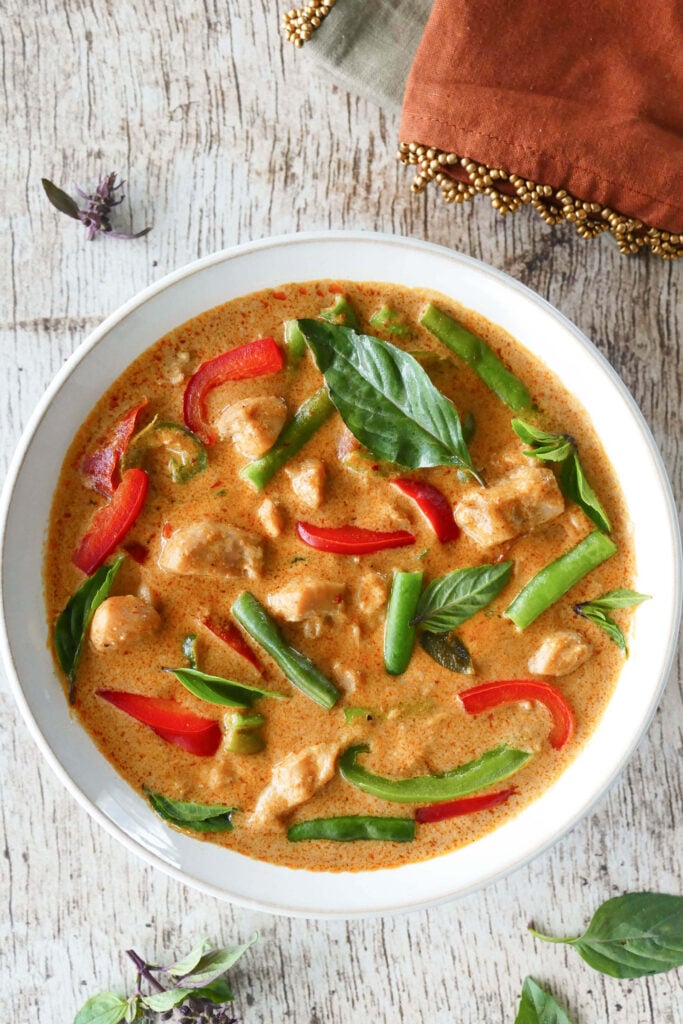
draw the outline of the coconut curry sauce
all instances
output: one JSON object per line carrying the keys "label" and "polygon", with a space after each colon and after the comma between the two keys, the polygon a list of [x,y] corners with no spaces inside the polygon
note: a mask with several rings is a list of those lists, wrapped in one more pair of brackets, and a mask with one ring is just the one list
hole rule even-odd
{"label": "coconut curry sauce", "polygon": [[[434,856],[471,842],[501,824],[540,794],[574,758],[604,712],[623,662],[623,653],[599,627],[574,613],[573,605],[629,585],[634,571],[629,521],[617,481],[586,413],[553,375],[505,332],[440,295],[388,285],[321,281],[259,292],[208,311],[163,337],[134,362],[98,403],[72,442],[55,495],[44,570],[50,628],[86,577],[71,561],[97,510],[109,502],[86,485],[83,465],[127,412],[147,398],[134,429],[152,428],[130,442],[123,466],[142,466],[149,484],[141,512],[106,564],[125,554],[108,599],[99,607],[84,639],[74,689],[74,710],[102,752],[133,787],[185,803],[234,807],[232,831],[191,832],[255,858],[306,869],[357,870],[393,866]],[[171,478],[168,450],[192,448],[192,439],[162,425],[183,423],[183,399],[189,380],[201,364],[246,342],[271,336],[282,346],[284,320],[316,317],[343,292],[360,319],[361,330],[417,355],[431,380],[473,428],[468,451],[487,488],[456,465],[398,471],[364,450],[334,411],[303,448],[282,466],[260,493],[239,472],[274,443],[286,419],[324,383],[311,353],[276,373],[224,383],[205,393],[206,421],[221,436],[207,448],[207,465],[186,480]],[[576,442],[587,478],[611,521],[616,551],[522,631],[502,613],[533,575],[595,531],[594,522],[556,487],[558,464],[524,457],[526,446],[511,429],[512,412],[473,371],[419,323],[430,300],[481,337],[530,391],[535,409],[517,414],[545,430],[566,433]],[[417,825],[413,841],[291,842],[286,831],[296,822],[346,815],[408,817],[428,801],[392,803],[360,789],[339,774],[338,756],[352,744],[366,744],[356,763],[391,781],[444,773],[503,745],[533,754],[516,774],[483,790],[515,789],[500,805],[440,822]],[[387,604],[394,572],[424,572],[424,585],[457,569],[511,562],[509,577],[496,597],[456,628],[475,669],[469,676],[443,667],[416,642],[407,670],[396,677],[385,670],[383,647]],[[292,686],[266,652],[235,624],[230,608],[244,590],[253,594],[278,624],[288,643],[309,658],[339,690],[339,699],[329,711]],[[262,696],[247,713],[264,718],[241,733],[254,741],[228,750],[235,710],[199,699],[163,668],[188,666],[182,641],[193,633],[199,671],[285,694],[286,700]],[[180,747],[99,694],[118,691],[174,701],[180,709],[217,722],[222,734],[215,753],[203,756]],[[573,737],[557,749],[550,745],[552,717],[543,703],[518,698],[474,716],[467,713],[457,694],[484,682],[523,679],[549,683],[570,705],[576,722]],[[326,527],[353,525],[383,532],[409,531],[414,544],[362,555],[337,554],[307,546],[295,530],[299,521]],[[389,482],[397,475],[434,484],[456,510],[461,529],[457,539],[442,543],[414,500]],[[204,624],[208,621],[238,631],[261,666],[261,672]],[[496,500],[473,513],[468,498],[491,493]],[[368,323],[384,306],[394,311],[388,319]],[[617,611],[614,616],[625,631],[631,612]],[[507,503],[508,488],[520,493]]]}

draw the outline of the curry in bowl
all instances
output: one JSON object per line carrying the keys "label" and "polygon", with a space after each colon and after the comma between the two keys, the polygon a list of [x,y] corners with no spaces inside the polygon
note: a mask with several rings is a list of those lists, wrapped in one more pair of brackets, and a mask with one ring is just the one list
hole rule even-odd
{"label": "curry in bowl", "polygon": [[634,571],[630,526],[617,480],[586,413],[547,368],[502,330],[439,294],[382,284],[319,281],[258,292],[205,312],[157,341],[106,391],[72,441],[55,494],[45,561],[45,589],[52,642],[74,710],[104,755],[169,825],[265,861],[314,870],[365,870],[423,860],[473,842],[519,811],[553,782],[579,751],[610,699],[626,654],[631,611],[644,597],[630,589]]}

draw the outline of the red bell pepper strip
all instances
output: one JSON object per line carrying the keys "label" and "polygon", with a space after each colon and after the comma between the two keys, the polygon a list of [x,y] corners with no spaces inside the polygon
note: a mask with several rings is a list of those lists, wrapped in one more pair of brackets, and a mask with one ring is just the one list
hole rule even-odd
{"label": "red bell pepper strip", "polygon": [[359,555],[371,553],[386,549],[412,545],[415,541],[415,536],[407,531],[401,530],[390,532],[377,531],[354,526],[323,527],[304,522],[298,522],[296,528],[299,538],[310,547],[327,552],[348,555]]}
{"label": "red bell pepper strip", "polygon": [[125,412],[112,427],[105,442],[84,460],[81,468],[89,487],[106,497],[111,497],[118,484],[117,476],[122,458],[135,431],[139,414],[148,405],[146,397],[141,403]]}
{"label": "red bell pepper strip", "polygon": [[449,819],[454,817],[466,815],[490,808],[505,802],[517,791],[514,786],[495,792],[438,803],[419,808],[415,811],[415,820],[420,823],[431,823]]}
{"label": "red bell pepper strip", "polygon": [[419,480],[407,478],[396,478],[389,481],[404,494],[413,499],[430,523],[439,541],[445,544],[458,538],[460,531],[453,517],[453,509],[447,498],[439,489],[432,485]]}
{"label": "red bell pepper strip", "polygon": [[559,690],[547,683],[537,680],[501,680],[482,684],[460,692],[459,697],[465,709],[469,714],[476,715],[496,707],[502,704],[523,701],[536,701],[543,704],[551,714],[553,721],[553,727],[549,737],[550,745],[557,750],[563,747],[573,735],[575,726],[573,711]]}
{"label": "red bell pepper strip", "polygon": [[206,398],[210,390],[228,381],[245,379],[277,372],[284,367],[284,355],[272,336],[243,344],[201,364],[189,380],[184,393],[184,418],[186,426],[206,445],[212,445],[217,438],[206,420]]}
{"label": "red bell pepper strip", "polygon": [[248,645],[239,630],[231,622],[217,622],[209,617],[204,617],[200,621],[211,633],[252,664],[254,668],[262,674],[263,668],[258,658]]}
{"label": "red bell pepper strip", "polygon": [[99,690],[96,694],[137,720],[153,729],[161,738],[191,753],[201,756],[213,756],[220,745],[222,736],[220,728],[215,720],[207,719],[183,710],[181,705],[174,700],[157,698],[123,691]]}
{"label": "red bell pepper strip", "polygon": [[87,575],[91,575],[124,538],[132,527],[144,504],[148,486],[148,476],[143,470],[133,468],[125,472],[108,505],[99,508],[94,514],[90,528],[82,539],[72,558],[73,563]]}

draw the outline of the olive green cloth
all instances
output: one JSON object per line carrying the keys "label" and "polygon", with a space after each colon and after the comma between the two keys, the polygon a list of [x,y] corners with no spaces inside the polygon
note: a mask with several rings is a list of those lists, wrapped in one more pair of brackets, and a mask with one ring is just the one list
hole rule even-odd
{"label": "olive green cloth", "polygon": [[338,0],[338,4],[303,48],[302,57],[311,58],[324,74],[325,80],[336,82],[349,91],[370,99],[384,108],[400,110],[407,77],[432,6],[432,0]]}

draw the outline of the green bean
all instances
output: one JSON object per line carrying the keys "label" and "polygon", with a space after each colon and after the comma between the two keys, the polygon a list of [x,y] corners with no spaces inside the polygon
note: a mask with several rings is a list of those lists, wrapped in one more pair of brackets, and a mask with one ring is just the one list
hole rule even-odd
{"label": "green bean", "polygon": [[255,641],[260,644],[273,659],[290,682],[315,702],[327,709],[332,708],[340,696],[339,690],[313,663],[310,659],[286,643],[275,621],[252,594],[245,591],[240,595],[232,606],[232,614]]}
{"label": "green bean", "polygon": [[251,482],[258,490],[262,490],[279,469],[303,447],[334,411],[334,407],[329,397],[326,387],[323,386],[311,396],[298,408],[293,417],[284,427],[271,449],[260,458],[244,467],[240,472],[241,477]]}
{"label": "green bean", "polygon": [[366,744],[349,746],[339,758],[339,769],[343,778],[366,793],[386,801],[404,803],[434,803],[458,798],[488,787],[512,775],[522,768],[531,757],[531,753],[503,745],[488,751],[476,759],[439,775],[427,775],[406,779],[391,779],[376,775],[359,766],[356,762],[358,755],[370,749]]}
{"label": "green bean", "polygon": [[616,552],[617,548],[614,542],[600,531],[596,530],[583,539],[578,545],[542,569],[526,585],[503,613],[505,617],[512,620],[519,629],[524,629],[561,597],[582,578]]}
{"label": "green bean", "polygon": [[493,392],[513,410],[523,410],[532,407],[532,399],[525,385],[505,367],[501,360],[484,341],[469,331],[452,317],[430,303],[420,322],[443,343],[467,363]]}
{"label": "green bean", "polygon": [[413,841],[415,834],[415,822],[413,818],[370,816],[342,816],[329,818],[315,819],[299,822],[289,827],[287,837],[290,842],[297,842],[307,840],[322,840],[345,841],[370,840],[400,842]]}
{"label": "green bean", "polygon": [[243,755],[248,755],[260,752],[265,746],[265,741],[258,730],[265,722],[263,715],[236,711],[225,716],[225,723],[229,730],[226,746],[226,750]]}
{"label": "green bean", "polygon": [[384,330],[397,336],[406,338],[412,336],[411,329],[401,320],[400,315],[393,310],[390,306],[384,305],[380,310],[372,315],[369,320],[370,325],[381,330]]}
{"label": "green bean", "polygon": [[299,328],[296,320],[290,320],[285,322],[284,337],[284,341],[288,359],[288,363],[293,367],[297,365],[305,354],[307,348],[304,336]]}
{"label": "green bean", "polygon": [[360,321],[357,314],[349,302],[345,295],[339,295],[332,306],[321,311],[319,317],[335,325],[348,327],[357,332],[360,327]]}
{"label": "green bean", "polygon": [[411,657],[415,641],[416,627],[409,624],[414,616],[422,589],[423,572],[398,572],[394,574],[385,623],[384,642],[384,662],[387,673],[394,675],[399,675],[406,671]]}

